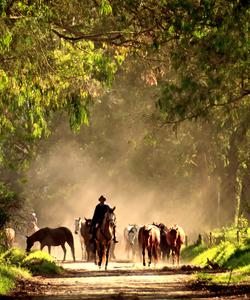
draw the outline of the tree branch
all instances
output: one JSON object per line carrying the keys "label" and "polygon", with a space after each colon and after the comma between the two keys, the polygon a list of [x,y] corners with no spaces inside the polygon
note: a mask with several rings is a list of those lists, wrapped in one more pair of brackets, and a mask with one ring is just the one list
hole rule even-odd
{"label": "tree branch", "polygon": [[189,120],[195,119],[199,117],[202,114],[213,108],[218,107],[225,107],[228,105],[230,105],[239,101],[243,99],[245,96],[250,95],[250,91],[248,89],[246,92],[245,90],[242,94],[235,98],[230,101],[222,103],[215,104],[215,103],[212,104],[210,103],[202,109],[201,109],[196,112],[192,112],[184,117],[177,120],[171,121],[165,121],[162,126],[169,124],[173,124],[176,125],[184,121]]}

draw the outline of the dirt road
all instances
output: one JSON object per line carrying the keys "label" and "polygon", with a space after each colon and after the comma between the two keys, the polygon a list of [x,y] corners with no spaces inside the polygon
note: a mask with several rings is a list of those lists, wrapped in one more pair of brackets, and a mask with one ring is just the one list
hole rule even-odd
{"label": "dirt road", "polygon": [[226,299],[247,299],[250,295],[249,290],[240,291],[240,290],[228,294],[226,289],[223,291],[218,290],[215,292],[199,287],[195,290],[191,284],[192,280],[192,276],[191,272],[178,269],[169,269],[162,266],[149,268],[144,268],[139,264],[121,262],[111,262],[107,271],[101,270],[92,263],[79,263],[68,262],[61,265],[67,270],[64,275],[46,277],[36,276],[29,282],[22,282],[12,296],[12,299],[15,298],[38,300],[81,299],[120,299],[182,299],[213,298]]}

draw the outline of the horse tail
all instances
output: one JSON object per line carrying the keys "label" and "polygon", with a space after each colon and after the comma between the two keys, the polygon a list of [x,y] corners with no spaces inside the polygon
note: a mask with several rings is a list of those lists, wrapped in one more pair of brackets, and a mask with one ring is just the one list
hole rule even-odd
{"label": "horse tail", "polygon": [[64,230],[66,235],[66,240],[69,245],[70,246],[73,258],[74,262],[75,260],[75,255],[74,240],[73,235],[71,231],[67,228],[65,226]]}

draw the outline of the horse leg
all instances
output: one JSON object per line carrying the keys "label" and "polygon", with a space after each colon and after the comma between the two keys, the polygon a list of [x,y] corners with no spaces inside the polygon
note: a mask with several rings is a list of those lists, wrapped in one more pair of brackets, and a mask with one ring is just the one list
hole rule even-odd
{"label": "horse leg", "polygon": [[105,266],[105,270],[107,270],[109,256],[110,248],[110,243],[108,243],[106,251],[106,259]]}
{"label": "horse leg", "polygon": [[94,262],[96,266],[97,264],[97,259],[98,249],[98,245],[95,241],[94,244],[94,251],[93,249],[94,253],[93,252],[94,256]]}
{"label": "horse leg", "polygon": [[154,265],[155,267],[158,262],[158,253],[159,251],[157,245],[154,245],[152,249],[152,254],[154,258]]}
{"label": "horse leg", "polygon": [[88,247],[85,248],[86,258],[87,262],[91,261],[90,260],[90,248]]}
{"label": "horse leg", "polygon": [[74,263],[76,261],[75,256],[75,254],[74,245],[70,243],[71,244],[68,243],[71,249],[71,251]]}
{"label": "horse leg", "polygon": [[84,260],[84,253],[83,255],[84,250],[83,246],[83,242],[81,242],[81,250],[82,256],[82,260]]}
{"label": "horse leg", "polygon": [[134,262],[135,258],[135,249],[136,248],[132,247],[132,259]]}
{"label": "horse leg", "polygon": [[148,266],[150,267],[152,259],[152,248],[150,247],[147,248],[148,252],[148,260],[149,258]]}
{"label": "horse leg", "polygon": [[98,265],[100,269],[101,268],[102,262],[102,258],[103,248],[102,243],[99,243],[98,253],[99,259]]}
{"label": "horse leg", "polygon": [[166,251],[167,260],[169,261],[170,255],[170,250],[171,252],[170,247],[168,247]]}
{"label": "horse leg", "polygon": [[143,245],[142,253],[143,259],[143,266],[145,266],[146,265],[145,260],[145,246]]}
{"label": "horse leg", "polygon": [[63,250],[64,254],[63,261],[65,261],[66,257],[66,249],[65,244],[62,244],[61,246]]}
{"label": "horse leg", "polygon": [[48,252],[51,256],[51,246],[49,245],[47,245],[48,249]]}
{"label": "horse leg", "polygon": [[172,260],[174,266],[175,264],[175,250],[172,250]]}
{"label": "horse leg", "polygon": [[180,259],[180,248],[179,246],[176,250],[177,260],[177,264],[179,267]]}

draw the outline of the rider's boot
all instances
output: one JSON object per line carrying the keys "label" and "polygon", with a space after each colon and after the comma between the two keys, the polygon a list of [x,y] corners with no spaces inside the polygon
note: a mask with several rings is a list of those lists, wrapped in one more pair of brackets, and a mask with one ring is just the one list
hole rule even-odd
{"label": "rider's boot", "polygon": [[118,243],[118,241],[116,239],[116,235],[115,226],[113,229],[113,241],[114,243]]}

